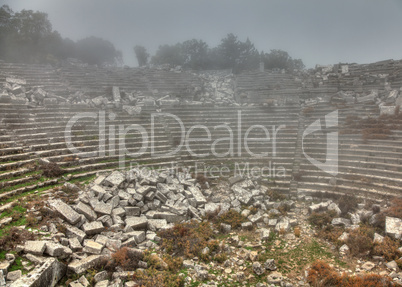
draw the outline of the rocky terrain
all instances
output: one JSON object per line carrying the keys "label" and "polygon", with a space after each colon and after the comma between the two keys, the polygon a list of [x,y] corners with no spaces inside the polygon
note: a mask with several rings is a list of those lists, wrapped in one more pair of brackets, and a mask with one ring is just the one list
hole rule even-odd
{"label": "rocky terrain", "polygon": [[[350,278],[364,278],[376,274],[380,277],[365,279],[380,286],[401,285],[402,249],[401,245],[402,221],[400,214],[401,201],[384,201],[379,203],[356,199],[350,196],[339,200],[325,198],[326,195],[289,197],[272,191],[254,179],[235,177],[224,180],[209,180],[201,175],[192,175],[184,171],[173,172],[152,170],[144,168],[100,174],[86,186],[78,186],[67,182],[60,190],[30,198],[35,202],[28,211],[31,226],[23,241],[17,235],[25,226],[13,230],[16,245],[6,239],[1,242],[4,258],[0,265],[0,286],[218,286],[330,286],[318,284],[326,281],[329,275],[316,272],[318,264],[330,264],[334,272]],[[1,221],[12,221],[14,216],[2,216]],[[8,214],[13,214],[14,206]]]}

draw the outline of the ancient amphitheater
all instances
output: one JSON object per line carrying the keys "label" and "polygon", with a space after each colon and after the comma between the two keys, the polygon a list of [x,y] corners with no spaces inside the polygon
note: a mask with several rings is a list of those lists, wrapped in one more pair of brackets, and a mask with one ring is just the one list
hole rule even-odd
{"label": "ancient amphitheater", "polygon": [[[101,171],[138,164],[142,166],[197,166],[207,172],[211,165],[243,170],[245,166],[271,171],[263,180],[273,189],[282,193],[309,194],[318,192],[351,193],[364,197],[393,196],[402,194],[402,142],[401,119],[398,108],[401,103],[402,61],[390,60],[366,65],[346,64],[318,67],[309,71],[289,73],[282,71],[256,71],[233,75],[228,71],[208,71],[201,73],[164,68],[102,68],[72,64],[58,68],[42,65],[0,63],[0,81],[3,85],[0,96],[0,201],[3,205],[38,189],[45,190],[69,181],[84,181]],[[61,177],[49,178],[41,176],[37,166],[44,162],[55,162],[65,172]],[[337,172],[331,174],[311,163],[307,157],[324,163],[328,155],[337,152],[338,162],[326,162],[330,169],[337,165]],[[147,146],[144,146],[144,137],[135,128],[122,135],[118,130],[135,124],[142,127],[146,134]],[[327,124],[324,116],[337,111],[337,123]],[[204,138],[204,141],[193,142],[187,149],[184,135],[193,138]],[[320,119],[317,130],[309,134],[305,133],[307,127]],[[331,144],[332,136],[338,133],[338,145]],[[212,142],[229,136],[235,140],[218,140],[211,151]],[[271,134],[268,140],[254,140],[267,137],[262,126]],[[247,131],[249,141],[245,147],[244,138]],[[205,141],[207,129],[211,137]],[[131,154],[122,158],[123,144],[125,154]],[[68,138],[69,122],[72,130]],[[375,118],[376,126],[370,126]],[[82,115],[73,122],[76,115]]]}

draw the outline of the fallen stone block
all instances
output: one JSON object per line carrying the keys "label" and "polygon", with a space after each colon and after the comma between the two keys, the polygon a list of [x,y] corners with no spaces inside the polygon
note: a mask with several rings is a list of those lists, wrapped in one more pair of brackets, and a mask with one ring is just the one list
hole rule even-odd
{"label": "fallen stone block", "polygon": [[69,248],[58,243],[52,242],[47,242],[46,244],[46,248],[45,253],[53,257],[57,257],[64,258],[72,254],[72,250]]}
{"label": "fallen stone block", "polygon": [[[68,269],[77,274],[83,273],[85,271],[95,266],[101,259],[102,261],[103,256],[99,255],[91,255],[83,259],[71,262],[68,266]],[[47,285],[42,285],[45,286]]]}
{"label": "fallen stone block", "polygon": [[6,279],[10,281],[15,281],[21,277],[22,276],[22,272],[21,270],[18,270],[14,271],[8,272]]}
{"label": "fallen stone block", "polygon": [[89,241],[86,241],[84,249],[83,248],[84,252],[85,252],[93,254],[101,254],[103,247],[103,245],[99,243],[92,240],[87,240]]}
{"label": "fallen stone block", "polygon": [[82,243],[82,242],[86,236],[86,233],[83,231],[73,226],[72,226],[65,224],[64,225],[65,229],[66,227],[66,235],[70,238],[77,238],[80,243]]}
{"label": "fallen stone block", "polygon": [[82,245],[81,245],[79,240],[75,237],[69,239],[69,245],[71,250],[75,252],[76,251],[78,251],[82,249]]}
{"label": "fallen stone block", "polygon": [[95,206],[94,208],[95,212],[104,215],[109,215],[111,214],[113,209],[113,205],[111,204],[107,204],[102,202],[98,202]]}
{"label": "fallen stone block", "polygon": [[349,219],[341,218],[334,218],[331,223],[332,225],[337,226],[342,226],[342,225],[346,227],[346,226],[350,226],[351,225],[351,221]]}
{"label": "fallen stone block", "polygon": [[128,238],[134,238],[137,245],[138,244],[139,244],[146,240],[146,235],[144,231],[133,231],[126,234],[126,235],[130,237]]}
{"label": "fallen stone block", "polygon": [[114,171],[104,180],[104,184],[110,186],[118,186],[123,182],[125,181],[125,177],[124,176],[121,172],[118,171]]}
{"label": "fallen stone block", "polygon": [[402,219],[397,218],[393,217],[388,217],[387,215],[385,225],[385,231],[387,235],[396,239],[401,239],[402,237]]}
{"label": "fallen stone block", "polygon": [[92,222],[83,224],[82,228],[84,232],[88,235],[92,235],[97,234],[103,231],[104,229],[104,227],[102,223],[98,221],[94,221]]}
{"label": "fallen stone block", "polygon": [[126,228],[131,228],[134,230],[142,229],[146,229],[148,224],[148,219],[145,217],[129,217],[125,219],[126,224]]}
{"label": "fallen stone block", "polygon": [[57,260],[56,258],[48,258],[45,263],[37,267],[32,271],[28,274],[23,276],[11,284],[10,287],[23,287],[27,286],[32,287],[44,287],[42,286],[54,287],[58,282],[65,274],[67,269],[65,265]]}
{"label": "fallen stone block", "polygon": [[155,212],[154,215],[154,219],[164,219],[169,223],[174,223],[179,222],[185,219],[185,217],[183,216],[168,212]]}
{"label": "fallen stone block", "polygon": [[91,207],[81,202],[80,201],[76,207],[77,212],[78,212],[84,215],[88,220],[92,221],[96,220],[97,216],[94,210],[91,209]]}
{"label": "fallen stone block", "polygon": [[60,200],[51,200],[50,202],[49,200],[49,205],[59,213],[61,217],[71,224],[75,224],[79,222],[81,218],[79,214],[75,211],[68,205],[62,201]]}
{"label": "fallen stone block", "polygon": [[36,255],[42,255],[46,249],[46,241],[26,241],[24,247],[24,252],[29,253]]}

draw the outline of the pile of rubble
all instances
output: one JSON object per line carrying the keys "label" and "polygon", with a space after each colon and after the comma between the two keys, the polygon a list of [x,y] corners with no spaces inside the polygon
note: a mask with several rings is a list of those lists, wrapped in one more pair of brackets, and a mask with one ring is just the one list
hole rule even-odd
{"label": "pile of rubble", "polygon": [[[41,275],[47,267],[53,268],[52,278],[61,278],[66,270],[79,274],[94,266],[104,257],[110,257],[111,253],[123,247],[135,248],[140,253],[149,248],[156,247],[160,239],[155,232],[171,227],[176,223],[192,219],[199,220],[206,214],[218,211],[222,213],[232,209],[242,212],[241,206],[253,206],[260,209],[257,213],[250,215],[250,210],[243,210],[243,215],[248,217],[248,221],[241,224],[243,230],[250,230],[254,226],[258,227],[262,239],[266,239],[270,233],[269,226],[280,232],[287,231],[297,224],[297,219],[285,216],[278,219],[271,219],[269,214],[280,214],[278,207],[287,205],[288,209],[294,207],[295,201],[271,202],[267,193],[267,188],[259,185],[251,180],[244,180],[239,177],[230,179],[231,188],[223,194],[212,194],[210,189],[203,189],[188,173],[180,172],[173,176],[167,173],[152,171],[145,175],[142,170],[132,170],[128,172],[115,171],[108,175],[101,175],[84,191],[80,191],[76,204],[71,206],[58,199],[52,199],[48,201],[49,212],[56,213],[59,217],[55,222],[41,228],[40,234],[49,236],[36,241],[27,241],[24,246],[17,246],[17,252],[24,252],[27,259],[36,264],[35,275],[24,276],[15,281],[12,286],[21,286],[46,275]],[[10,280],[20,277],[9,273],[6,277]],[[222,224],[225,231],[230,232],[230,225]],[[67,184],[65,188],[78,189],[75,185]],[[62,259],[66,266],[53,258]],[[146,268],[146,263],[142,261],[142,266]]]}
{"label": "pile of rubble", "polygon": [[13,77],[7,77],[5,83],[4,81],[3,87],[0,91],[0,102],[6,103],[11,102],[21,104],[25,104],[33,107],[47,105],[57,103],[61,98],[64,102],[65,99],[56,95],[47,92],[39,87],[32,87],[32,88],[28,86],[25,79]]}
{"label": "pile of rubble", "polygon": [[[241,224],[241,230],[246,232],[254,229],[255,241],[246,243],[241,240],[237,233],[232,231],[229,224],[221,223],[219,229],[230,236],[222,248],[231,257],[221,265],[201,263],[195,258],[183,261],[183,267],[189,269],[189,275],[185,280],[189,284],[194,280],[209,280],[208,286],[216,286],[214,282],[228,282],[248,280],[253,276],[266,275],[268,284],[283,284],[280,286],[305,286],[303,279],[296,282],[277,272],[274,259],[267,259],[265,263],[258,262],[258,252],[246,248],[261,248],[264,242],[268,240],[273,231],[285,236],[287,241],[285,248],[291,250],[297,248],[303,241],[314,236],[313,231],[307,222],[307,216],[313,212],[334,211],[338,216],[331,221],[333,226],[344,226],[346,230],[358,228],[360,222],[367,219],[371,224],[375,221],[381,206],[374,204],[370,210],[366,210],[364,204],[360,204],[356,212],[349,214],[348,218],[342,218],[339,206],[331,200],[312,205],[313,196],[302,196],[298,198],[274,200],[268,188],[251,179],[244,179],[238,176],[221,183],[219,188],[209,186],[208,182],[199,183],[187,172],[174,172],[138,169],[127,171],[115,171],[105,174],[100,174],[84,191],[74,184],[66,183],[61,194],[65,192],[75,192],[79,195],[72,206],[57,198],[60,194],[56,193],[40,211],[54,216],[54,220],[49,221],[36,232],[42,239],[28,241],[16,247],[16,251],[22,254],[37,267],[27,275],[22,276],[21,270],[6,272],[16,258],[10,253],[6,255],[6,261],[0,263],[0,286],[6,286],[5,277],[9,286],[53,286],[66,274],[82,274],[89,269],[96,267],[103,260],[110,260],[113,253],[125,247],[142,259],[146,250],[153,249],[158,250],[161,239],[156,232],[173,227],[175,223],[184,222],[191,220],[201,221],[203,217],[209,214],[223,214],[230,210],[236,210],[247,220]],[[129,281],[137,270],[143,270],[148,268],[147,262],[140,260],[136,270],[118,270],[111,275],[104,271],[97,273],[94,278],[97,287],[106,286],[123,286],[123,282],[128,280],[124,286],[135,286],[135,282]],[[396,239],[401,239],[402,231],[402,219],[386,217],[386,234]],[[382,275],[389,275],[398,283],[402,278],[395,261],[384,264],[392,272]],[[90,286],[84,275],[69,285],[75,287]],[[378,263],[362,262],[361,270],[378,267]],[[304,231],[300,239],[290,232],[296,226]],[[253,275],[245,275],[245,262],[251,263]],[[348,248],[345,243],[339,250],[340,255],[347,256]],[[221,275],[212,275],[210,270],[221,270]],[[383,240],[382,235],[376,234],[374,240],[379,241]],[[339,240],[343,241],[347,239],[348,234],[346,231]],[[34,268],[25,263],[27,269]],[[267,286],[262,282],[256,286]],[[36,215],[40,216],[41,212],[35,211]]]}
{"label": "pile of rubble", "polygon": [[204,84],[203,90],[199,97],[199,101],[205,104],[221,105],[230,106],[238,106],[235,96],[235,79],[233,74],[216,71],[214,72],[204,73],[200,73],[199,76],[202,80]]}

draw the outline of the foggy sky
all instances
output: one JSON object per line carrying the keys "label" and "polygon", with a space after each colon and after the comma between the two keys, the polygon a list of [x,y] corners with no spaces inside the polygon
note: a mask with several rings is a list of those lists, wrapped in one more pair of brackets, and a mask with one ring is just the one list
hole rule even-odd
{"label": "foggy sky", "polygon": [[206,41],[210,47],[217,46],[228,33],[234,33],[242,42],[248,37],[258,50],[268,52],[272,49],[281,49],[286,51],[294,58],[301,58],[308,68],[313,67],[317,64],[333,64],[341,62],[368,63],[388,59],[402,59],[402,0],[250,0],[246,1],[234,0],[114,0],[0,0],[0,5],[7,4],[15,12],[25,9],[47,13],[54,29],[58,31],[63,38],[69,38],[75,41],[90,36],[96,36],[111,41],[117,49],[122,51],[125,64],[132,66],[138,66],[133,50],[134,45],[144,45],[152,56],[161,44],[173,44],[194,38]]}

